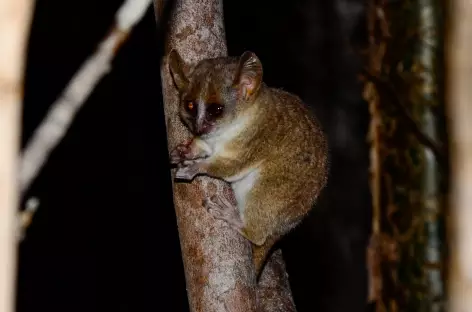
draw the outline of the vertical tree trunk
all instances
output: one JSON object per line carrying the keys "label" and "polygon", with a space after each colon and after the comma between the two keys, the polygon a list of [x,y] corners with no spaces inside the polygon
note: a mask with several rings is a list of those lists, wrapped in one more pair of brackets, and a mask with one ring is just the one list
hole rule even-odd
{"label": "vertical tree trunk", "polygon": [[16,238],[15,227],[17,223],[16,217],[18,198],[17,167],[17,159],[19,154],[20,124],[21,105],[23,97],[23,75],[26,45],[28,36],[33,6],[33,1],[19,0],[1,0],[0,5],[0,136],[0,311],[9,312],[14,312],[16,264]]}
{"label": "vertical tree trunk", "polygon": [[472,46],[472,2],[467,0],[450,1],[448,16],[449,20],[448,26],[449,31],[447,44],[448,76],[447,87],[448,111],[450,119],[449,129],[450,133],[451,164],[452,174],[450,193],[451,217],[448,234],[450,235],[449,246],[451,253],[449,284],[450,302],[449,311],[454,312],[472,311],[472,182],[472,60],[471,56]]}
{"label": "vertical tree trunk", "polygon": [[380,258],[377,264],[377,276],[381,276],[381,286],[377,288],[377,311],[443,311],[445,307],[444,276],[444,221],[444,206],[447,172],[447,162],[445,148],[444,107],[442,73],[442,9],[440,0],[403,0],[385,7],[381,1],[372,0],[369,14],[370,48],[370,61],[367,73],[366,98],[370,101],[373,124],[371,131],[373,163],[372,172],[372,191],[374,198],[374,225],[373,246]]}
{"label": "vertical tree trunk", "polygon": [[[174,203],[176,211],[190,307],[192,312],[245,312],[256,311],[276,312],[295,311],[284,263],[280,251],[274,253],[265,269],[257,287],[251,257],[251,244],[223,222],[213,219],[202,206],[202,199],[216,192],[226,192],[230,197],[232,192],[228,185],[221,181],[200,176],[190,184],[184,183],[173,183]],[[194,64],[205,58],[227,55],[223,17],[222,0],[176,0],[172,11],[166,35],[166,47],[161,71],[169,151],[190,136],[178,117],[177,111],[178,97],[169,72],[167,61],[167,52],[174,47],[187,63]],[[163,16],[165,1],[155,0],[155,8],[158,22],[160,26],[167,22]]]}

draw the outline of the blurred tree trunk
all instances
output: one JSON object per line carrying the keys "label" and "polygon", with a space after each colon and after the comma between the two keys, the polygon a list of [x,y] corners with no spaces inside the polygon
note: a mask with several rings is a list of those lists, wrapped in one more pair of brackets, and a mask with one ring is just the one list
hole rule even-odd
{"label": "blurred tree trunk", "polygon": [[393,1],[388,5],[380,0],[370,0],[368,22],[369,36],[368,63],[365,73],[366,84],[364,94],[369,103],[372,120],[370,131],[371,153],[371,185],[373,200],[373,232],[369,252],[371,276],[371,300],[376,301],[376,311],[445,311],[444,262],[445,258],[444,213],[447,172],[443,80],[443,37],[442,4],[439,0]]}
{"label": "blurred tree trunk", "polygon": [[451,121],[449,125],[452,175],[450,192],[451,216],[448,232],[450,237],[448,241],[451,252],[449,283],[450,302],[449,311],[453,312],[472,311],[472,226],[471,222],[472,218],[472,60],[471,56],[472,46],[472,2],[468,0],[457,0],[451,1],[448,10],[448,20],[447,27],[449,31],[447,41],[447,89],[448,111]]}
{"label": "blurred tree trunk", "polygon": [[[202,206],[202,199],[216,192],[226,192],[229,197],[233,193],[226,183],[206,177],[199,177],[191,183],[173,183],[174,203],[176,211],[190,307],[192,312],[247,312],[254,311],[263,312],[282,312],[295,311],[284,263],[280,251],[275,252],[267,264],[257,286],[252,262],[251,247],[249,242],[236,232],[230,229],[224,222],[215,220]],[[178,105],[178,97],[167,66],[167,52],[174,47],[188,64],[194,64],[205,58],[227,55],[223,17],[222,0],[182,0],[172,1],[154,0],[158,25],[165,34],[165,49],[161,72],[169,151],[191,136],[180,121],[177,113]],[[170,14],[168,24],[166,14]]]}
{"label": "blurred tree trunk", "polygon": [[16,0],[1,0],[0,5],[0,47],[1,51],[0,60],[0,184],[0,311],[13,312],[15,299],[16,254],[17,237],[15,232],[17,221],[16,216],[18,200],[17,163],[19,152],[21,112],[25,56],[31,18],[34,5],[34,1]]}

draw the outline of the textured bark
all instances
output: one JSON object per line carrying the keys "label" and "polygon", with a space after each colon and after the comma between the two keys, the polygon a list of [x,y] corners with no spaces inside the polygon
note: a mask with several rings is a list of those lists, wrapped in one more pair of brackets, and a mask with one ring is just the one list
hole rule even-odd
{"label": "textured bark", "polygon": [[0,46],[2,51],[0,57],[0,311],[7,312],[13,312],[15,296],[16,252],[17,239],[16,234],[16,214],[19,195],[17,179],[17,159],[19,151],[21,111],[26,46],[33,8],[33,1],[17,0],[0,1]]}
{"label": "textured bark", "polygon": [[450,307],[448,311],[455,312],[472,311],[472,246],[471,242],[472,232],[471,222],[472,218],[472,127],[471,119],[472,113],[472,97],[472,58],[470,57],[472,49],[472,2],[468,0],[450,1],[449,14],[450,19],[447,27],[450,31],[446,45],[447,49],[448,73],[447,89],[448,111],[451,122],[449,126],[450,134],[451,166],[452,171],[450,192],[451,216],[448,233],[450,237],[448,243],[451,253],[449,281]]}
{"label": "textured bark", "polygon": [[[255,311],[270,312],[295,311],[284,263],[280,251],[273,255],[261,276],[259,286],[256,286],[250,243],[236,232],[230,229],[224,222],[215,220],[202,206],[202,199],[216,192],[226,192],[228,197],[232,197],[232,191],[226,183],[206,177],[199,177],[191,183],[173,183],[174,201],[177,218],[190,307],[192,312],[246,312]],[[190,134],[180,121],[177,112],[178,96],[170,75],[167,62],[167,52],[174,47],[188,64],[195,64],[202,59],[227,55],[223,17],[222,0],[177,0],[173,6],[166,35],[166,46],[161,71],[169,151],[173,149],[177,144],[189,138]],[[166,22],[164,17],[160,20],[163,14],[165,1],[155,0],[155,9],[159,26]]]}
{"label": "textured bark", "polygon": [[442,13],[441,2],[437,0],[399,1],[386,6],[382,1],[371,0],[369,15],[369,67],[364,75],[367,79],[365,95],[370,104],[372,117],[371,135],[372,157],[371,183],[374,206],[373,234],[369,251],[371,278],[371,300],[377,301],[377,311],[445,311],[444,275],[445,271],[444,210],[447,170],[447,154],[445,150],[444,107],[442,76]]}
{"label": "textured bark", "polygon": [[283,259],[281,250],[276,250],[268,261],[257,286],[256,295],[258,302],[258,312],[297,312],[293,301],[290,287],[288,281],[288,275],[285,268],[285,263]]}

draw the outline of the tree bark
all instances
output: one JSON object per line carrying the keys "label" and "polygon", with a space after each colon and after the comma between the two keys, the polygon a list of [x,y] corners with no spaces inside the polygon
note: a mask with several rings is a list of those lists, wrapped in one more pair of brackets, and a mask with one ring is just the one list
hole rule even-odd
{"label": "tree bark", "polygon": [[0,5],[0,45],[1,49],[0,60],[0,311],[9,312],[14,312],[17,240],[16,233],[16,226],[17,222],[16,215],[18,200],[17,160],[19,152],[19,146],[21,118],[21,110],[26,45],[27,41],[34,1],[21,0],[1,0]]}
{"label": "tree bark", "polygon": [[[202,199],[217,192],[226,192],[228,197],[232,197],[232,191],[226,183],[206,177],[198,177],[191,183],[173,183],[174,200],[185,272],[190,309],[194,312],[244,312],[257,311],[278,312],[295,311],[284,263],[280,251],[275,252],[268,262],[257,286],[252,261],[251,244],[236,232],[230,229],[224,222],[215,220],[202,206]],[[169,151],[191,136],[180,121],[177,114],[178,100],[177,92],[172,82],[167,63],[167,52],[174,47],[187,64],[195,64],[202,59],[227,55],[223,17],[222,0],[176,0],[173,4],[165,40],[165,50],[161,72]],[[166,10],[163,5],[170,5],[162,0],[154,0],[158,26],[164,26],[167,21],[163,14]]]}
{"label": "tree bark", "polygon": [[449,311],[454,312],[472,311],[472,228],[471,224],[472,214],[472,128],[471,120],[472,114],[472,90],[471,86],[472,76],[472,60],[470,56],[472,49],[472,3],[468,0],[450,1],[447,29],[449,29],[446,54],[448,73],[447,88],[448,110],[450,121],[449,127],[450,133],[451,169],[452,169],[450,195],[451,218],[448,231],[450,238],[448,242],[451,254],[449,278],[449,288],[450,300]]}

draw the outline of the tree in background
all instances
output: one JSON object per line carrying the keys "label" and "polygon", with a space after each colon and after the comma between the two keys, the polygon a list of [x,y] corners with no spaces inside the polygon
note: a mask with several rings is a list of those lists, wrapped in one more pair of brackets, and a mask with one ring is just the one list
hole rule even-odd
{"label": "tree in background", "polygon": [[0,5],[0,46],[2,51],[0,59],[0,187],[0,310],[6,312],[13,312],[16,292],[15,287],[16,257],[16,211],[19,197],[16,167],[16,161],[19,150],[20,135],[21,127],[20,122],[25,59],[27,42],[34,3],[30,1],[11,0],[13,1],[1,0]]}
{"label": "tree in background", "polygon": [[370,300],[376,301],[376,311],[444,311],[446,302],[444,281],[446,249],[445,233],[445,200],[448,171],[445,130],[443,79],[443,12],[440,1],[430,0],[412,1],[408,0],[389,2],[371,0],[369,4],[368,19],[369,40],[367,68],[364,73],[366,81],[364,94],[369,103],[371,117],[370,138],[371,148],[371,187],[373,199],[373,231],[369,253],[371,276],[371,287]]}
{"label": "tree in background", "polygon": [[470,55],[472,48],[472,1],[451,1],[447,7],[447,30],[446,43],[447,79],[446,83],[447,103],[447,112],[450,121],[448,127],[450,138],[449,143],[451,154],[451,184],[449,198],[451,216],[448,224],[449,246],[451,258],[450,260],[448,288],[449,298],[449,311],[453,312],[470,311],[472,307],[472,250],[471,246],[472,228],[471,224],[472,216],[471,201],[472,191],[472,126],[471,122],[472,110],[472,90],[471,86],[472,76],[472,63]]}

